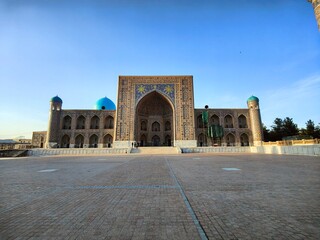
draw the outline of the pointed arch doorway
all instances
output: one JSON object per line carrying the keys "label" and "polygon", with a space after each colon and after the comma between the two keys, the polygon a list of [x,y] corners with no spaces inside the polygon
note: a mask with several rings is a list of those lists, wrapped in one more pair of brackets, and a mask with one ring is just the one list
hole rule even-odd
{"label": "pointed arch doorway", "polygon": [[[142,98],[138,103],[136,107],[135,114],[135,141],[141,146],[173,146],[174,144],[171,140],[174,139],[174,110],[172,105],[166,97],[156,91],[153,91]],[[169,143],[168,139],[170,139]]]}

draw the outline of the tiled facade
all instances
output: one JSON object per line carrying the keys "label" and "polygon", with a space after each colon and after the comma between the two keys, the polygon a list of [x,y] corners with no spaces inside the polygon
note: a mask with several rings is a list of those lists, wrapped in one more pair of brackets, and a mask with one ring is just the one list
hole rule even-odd
{"label": "tiled facade", "polygon": [[[247,109],[195,109],[195,121],[197,141],[197,146],[215,146],[219,145],[226,146],[250,146],[253,140],[252,136],[249,110]],[[206,136],[208,131],[207,125],[204,125],[202,119],[202,111],[208,111],[208,125],[214,124],[222,126],[224,131],[224,135],[221,140],[217,139],[212,139]]]}
{"label": "tiled facade", "polygon": [[[51,148],[127,148],[137,144],[141,146],[172,146],[185,147],[208,146],[240,146],[259,145],[263,139],[258,97],[250,97],[247,102],[249,108],[239,109],[194,109],[193,76],[119,76],[117,110],[66,110],[62,108],[62,100],[57,101],[51,100],[49,123],[47,134],[46,147]],[[224,134],[221,139],[212,139],[207,136],[208,127],[213,124],[223,126]],[[33,141],[35,146],[41,147],[44,133],[34,133]],[[204,125],[202,118],[203,112],[208,112],[208,124]]]}
{"label": "tiled facade", "polygon": [[48,129],[48,133],[55,131],[54,135],[55,139],[52,139],[47,142],[52,144],[46,147],[75,148],[111,148],[113,143],[114,127],[114,117],[115,111],[101,110],[61,110],[50,115],[58,114],[58,122],[52,127]]}
{"label": "tiled facade", "polygon": [[[117,120],[115,136],[115,147],[130,147],[134,141],[144,145],[172,145],[176,146],[187,145],[196,146],[194,127],[194,110],[193,87],[193,76],[119,76]],[[145,133],[143,125],[144,121],[147,126]],[[165,129],[169,122],[171,130]],[[151,126],[155,124],[159,124],[159,128]]]}

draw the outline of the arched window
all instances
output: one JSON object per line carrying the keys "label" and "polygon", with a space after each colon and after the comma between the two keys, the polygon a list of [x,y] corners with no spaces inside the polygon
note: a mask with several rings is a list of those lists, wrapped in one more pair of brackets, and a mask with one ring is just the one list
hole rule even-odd
{"label": "arched window", "polygon": [[142,134],[140,138],[140,146],[146,146],[147,144],[147,139],[145,134]]}
{"label": "arched window", "polygon": [[71,122],[72,120],[70,116],[65,116],[63,119],[62,129],[71,129]]}
{"label": "arched window", "polygon": [[84,139],[83,135],[79,134],[75,139],[75,148],[83,148],[84,143]]}
{"label": "arched window", "polygon": [[234,146],[235,144],[235,136],[233,134],[229,133],[230,134],[226,135],[226,142],[227,146]]}
{"label": "arched window", "polygon": [[213,125],[220,125],[219,117],[218,116],[214,114],[210,119],[210,123]]}
{"label": "arched window", "polygon": [[109,134],[108,134],[104,136],[103,141],[103,146],[106,147],[111,148],[112,146],[113,141],[113,137]]}
{"label": "arched window", "polygon": [[225,116],[224,121],[225,128],[233,128],[233,119],[230,115],[226,115],[228,116]]}
{"label": "arched window", "polygon": [[85,117],[82,115],[78,117],[77,120],[76,129],[85,129]]}
{"label": "arched window", "polygon": [[204,144],[204,134],[202,133],[198,135],[198,146],[202,147]]}
{"label": "arched window", "polygon": [[244,134],[241,134],[240,138],[241,146],[249,146],[249,138],[247,134],[246,133],[242,133]]}
{"label": "arched window", "polygon": [[158,122],[154,122],[152,125],[152,131],[160,131],[160,124]]}
{"label": "arched window", "polygon": [[154,135],[152,138],[152,145],[155,146],[159,146],[160,144],[160,137],[158,135]]}
{"label": "arched window", "polygon": [[144,120],[142,120],[141,123],[141,129],[142,131],[146,131],[147,129],[147,122]]}
{"label": "arched window", "polygon": [[240,115],[238,118],[239,128],[247,128],[247,120],[245,116],[244,115]]}
{"label": "arched window", "polygon": [[171,140],[171,136],[170,135],[166,135],[165,140],[165,145],[170,146],[172,145]]}
{"label": "arched window", "polygon": [[40,148],[43,148],[44,144],[44,138],[45,137],[41,136],[40,141]]}
{"label": "arched window", "polygon": [[99,117],[95,116],[94,116],[91,118],[90,129],[99,129],[99,124],[100,120]]}
{"label": "arched window", "polygon": [[204,127],[202,118],[202,114],[198,116],[197,119],[197,127],[199,128],[203,128]]}
{"label": "arched window", "polygon": [[70,137],[68,135],[64,135],[61,140],[61,148],[69,148],[70,142]]}
{"label": "arched window", "polygon": [[89,147],[92,148],[97,148],[98,146],[98,136],[94,134],[89,138]]}
{"label": "arched window", "polygon": [[165,131],[167,131],[171,130],[171,125],[170,121],[166,121],[165,126]]}
{"label": "arched window", "polygon": [[104,127],[106,129],[113,129],[114,127],[114,118],[112,116],[108,116],[105,118]]}

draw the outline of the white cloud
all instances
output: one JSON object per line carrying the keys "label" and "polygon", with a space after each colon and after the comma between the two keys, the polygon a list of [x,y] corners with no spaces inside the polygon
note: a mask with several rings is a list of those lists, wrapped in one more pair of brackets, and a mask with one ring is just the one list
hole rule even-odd
{"label": "white cloud", "polygon": [[319,115],[320,117],[320,109],[319,105],[320,93],[320,73],[312,76],[296,81],[284,88],[277,88],[267,91],[263,97],[262,95],[263,100],[261,110],[262,108],[262,118],[264,122],[267,126],[271,125],[276,117],[284,118],[285,117],[291,117],[300,127],[304,127],[306,120],[312,119],[316,123],[320,122]]}

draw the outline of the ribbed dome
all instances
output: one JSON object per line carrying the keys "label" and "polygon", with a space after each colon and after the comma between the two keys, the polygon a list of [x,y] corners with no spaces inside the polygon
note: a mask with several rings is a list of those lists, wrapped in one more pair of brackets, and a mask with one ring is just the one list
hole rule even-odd
{"label": "ribbed dome", "polygon": [[51,98],[50,102],[57,102],[62,103],[63,102],[61,98],[59,96],[58,98],[58,94],[57,96]]}
{"label": "ribbed dome", "polygon": [[252,96],[248,98],[247,102],[252,101],[260,102],[259,101],[259,99],[255,96],[252,95]]}
{"label": "ribbed dome", "polygon": [[98,110],[116,110],[116,107],[114,103],[109,98],[105,97],[100,99],[96,102],[95,107],[95,109]]}

